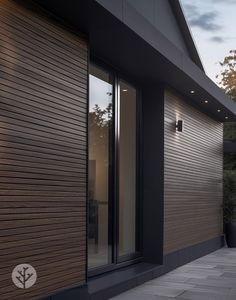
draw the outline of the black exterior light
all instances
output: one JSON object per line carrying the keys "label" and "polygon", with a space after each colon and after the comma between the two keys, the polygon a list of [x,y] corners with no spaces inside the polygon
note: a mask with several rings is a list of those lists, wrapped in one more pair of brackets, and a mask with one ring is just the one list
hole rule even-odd
{"label": "black exterior light", "polygon": [[185,131],[184,130],[184,121],[182,120],[177,120],[176,123],[176,131],[181,132]]}

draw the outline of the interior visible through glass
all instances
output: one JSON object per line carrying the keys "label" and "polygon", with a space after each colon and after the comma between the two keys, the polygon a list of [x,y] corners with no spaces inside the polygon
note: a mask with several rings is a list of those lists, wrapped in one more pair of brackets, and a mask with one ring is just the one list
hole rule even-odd
{"label": "interior visible through glass", "polygon": [[109,163],[110,159],[109,155],[111,146],[111,136],[110,136],[112,117],[112,100],[113,86],[110,74],[91,64],[90,70],[89,83],[89,181],[88,206],[89,214],[88,237],[88,267],[93,268],[106,265],[110,263],[109,246],[109,224],[108,220],[109,208]]}
{"label": "interior visible through glass", "polygon": [[[135,87],[111,74],[98,66],[90,65],[89,88],[89,153],[88,212],[88,269],[92,269],[118,263],[119,262],[132,259],[133,254],[137,253],[136,244],[136,229],[137,225],[136,214],[137,209],[136,205],[137,141],[137,93]],[[116,91],[114,97],[112,90]],[[115,106],[113,109],[113,102]]]}
{"label": "interior visible through glass", "polygon": [[135,253],[136,251],[136,89],[124,81],[120,81],[120,105],[119,146],[119,255],[122,256]]}

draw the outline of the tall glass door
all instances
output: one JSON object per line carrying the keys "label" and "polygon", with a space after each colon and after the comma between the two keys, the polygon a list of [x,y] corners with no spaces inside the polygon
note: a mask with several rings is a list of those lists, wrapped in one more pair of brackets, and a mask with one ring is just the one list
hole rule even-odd
{"label": "tall glass door", "polygon": [[133,255],[138,252],[137,237],[138,220],[137,215],[137,99],[137,89],[125,81],[118,79],[116,75],[92,64],[90,68],[89,87],[89,193],[88,206],[89,214],[88,237],[88,266],[90,270],[104,268],[110,266],[116,266],[120,261],[130,260]]}

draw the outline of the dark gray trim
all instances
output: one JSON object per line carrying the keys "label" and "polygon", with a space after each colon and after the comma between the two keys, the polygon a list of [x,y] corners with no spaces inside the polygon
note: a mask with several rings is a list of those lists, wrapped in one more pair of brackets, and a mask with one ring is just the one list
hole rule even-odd
{"label": "dark gray trim", "polygon": [[169,0],[169,3],[175,16],[176,16],[176,20],[180,28],[184,38],[184,40],[186,44],[191,58],[197,65],[201,70],[205,72],[202,64],[201,59],[196,48],[196,46],[193,38],[188,26],[181,4],[179,0],[173,1],[174,0]]}
{"label": "dark gray trim", "polygon": [[142,133],[143,137],[142,146],[143,144],[142,153],[142,175],[143,183],[142,207],[143,247],[143,256],[145,262],[162,264],[163,252],[164,200],[164,95],[165,91],[164,86],[153,86],[149,85],[142,88]]}
{"label": "dark gray trim", "polygon": [[[199,109],[217,120],[222,122],[226,121],[225,116],[228,117],[227,121],[232,121],[236,120],[236,104],[212,81],[206,75],[193,61],[172,43],[130,5],[126,2],[123,15],[114,11],[119,5],[112,6],[112,13],[94,0],[70,0],[66,1],[48,0],[36,0],[47,8],[89,36],[91,52],[99,57],[106,62],[141,84],[145,84],[150,83],[155,85],[161,82],[173,88],[185,96],[190,103],[196,103]],[[194,90],[195,94],[190,94],[190,90]],[[206,106],[204,100],[209,100]],[[220,109],[220,114],[216,111]]]}
{"label": "dark gray trim", "polygon": [[54,295],[41,299],[44,300],[79,300],[77,299],[85,300],[89,300],[88,286],[87,285],[83,285],[85,286],[70,289]]}
{"label": "dark gray trim", "polygon": [[[90,296],[89,300],[105,300],[118,294],[135,287],[147,281],[151,280],[164,274],[178,267],[196,259],[200,257],[210,253],[224,246],[224,236],[220,236],[196,245],[185,248],[167,255],[164,258],[164,264],[162,265],[145,263],[141,263],[127,268],[98,277],[93,279],[88,282],[88,287]],[[69,298],[66,300],[70,300]]]}
{"label": "dark gray trim", "polygon": [[[197,51],[195,44],[189,29],[179,0],[169,0],[169,4],[175,17],[177,23],[180,29],[183,39],[184,42],[187,48],[187,51],[191,59],[204,71],[202,63]],[[118,18],[121,19],[123,18],[123,12],[125,12],[125,7],[129,1],[127,0],[118,0],[114,1],[106,0],[95,0]],[[147,6],[151,6],[154,1],[143,1],[143,4]],[[136,8],[134,4],[130,4],[133,5],[135,9]],[[152,22],[152,20],[149,21]]]}

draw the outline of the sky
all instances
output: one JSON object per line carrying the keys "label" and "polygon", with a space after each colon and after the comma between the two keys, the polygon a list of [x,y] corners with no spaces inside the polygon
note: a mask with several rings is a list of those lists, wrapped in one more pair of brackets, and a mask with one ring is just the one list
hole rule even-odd
{"label": "sky", "polygon": [[236,0],[181,0],[182,5],[196,45],[204,67],[207,74],[211,79],[217,83],[216,75],[220,72],[221,68],[219,64],[229,52],[232,49],[236,50]]}

